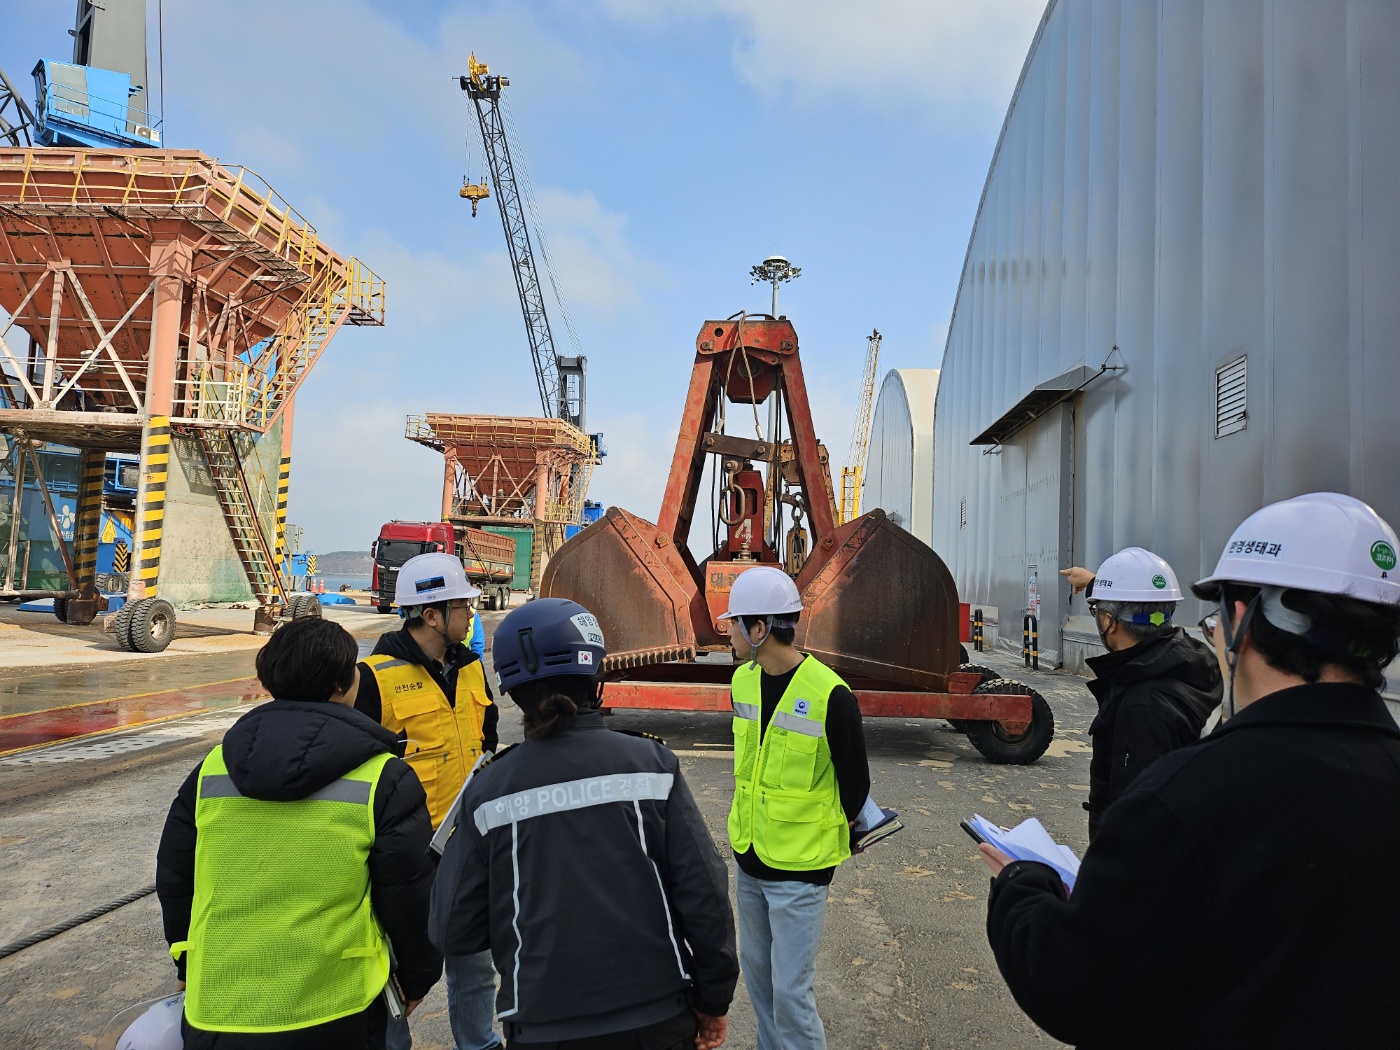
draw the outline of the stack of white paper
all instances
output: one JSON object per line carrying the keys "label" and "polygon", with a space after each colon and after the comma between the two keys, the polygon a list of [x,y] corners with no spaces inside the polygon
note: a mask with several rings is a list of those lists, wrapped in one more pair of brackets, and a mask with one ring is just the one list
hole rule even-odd
{"label": "stack of white paper", "polygon": [[1054,841],[1038,819],[1030,818],[1011,829],[1005,829],[975,814],[969,823],[987,843],[1016,860],[1036,861],[1054,868],[1068,888],[1072,890],[1081,862],[1069,848]]}

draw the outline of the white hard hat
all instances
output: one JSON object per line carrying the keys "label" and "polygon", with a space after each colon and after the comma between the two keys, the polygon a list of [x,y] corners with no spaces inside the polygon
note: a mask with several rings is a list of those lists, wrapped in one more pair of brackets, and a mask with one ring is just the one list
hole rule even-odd
{"label": "white hard hat", "polygon": [[1249,516],[1230,537],[1212,574],[1195,584],[1197,596],[1213,595],[1222,583],[1230,582],[1338,595],[1378,604],[1400,604],[1400,579],[1397,575],[1397,550],[1400,546],[1395,530],[1366,503],[1341,493],[1310,493],[1268,505]]}
{"label": "white hard hat", "polygon": [[771,565],[759,565],[743,572],[735,579],[730,592],[728,609],[719,619],[735,619],[742,616],[790,615],[800,613],[803,607],[800,595],[792,578],[781,568]]}
{"label": "white hard hat", "polygon": [[181,993],[157,1000],[140,1003],[123,1011],[113,1018],[96,1044],[97,1050],[182,1050],[184,1045],[181,1029],[181,1023],[185,993]]}
{"label": "white hard hat", "polygon": [[456,599],[472,599],[483,593],[468,582],[462,563],[452,554],[438,552],[418,555],[405,562],[399,569],[395,587],[395,602],[401,607],[406,607],[440,603]]}
{"label": "white hard hat", "polygon": [[1128,547],[1111,556],[1100,565],[1094,579],[1092,592],[1094,601],[1139,602],[1181,602],[1184,597],[1173,569],[1163,558],[1140,547]]}

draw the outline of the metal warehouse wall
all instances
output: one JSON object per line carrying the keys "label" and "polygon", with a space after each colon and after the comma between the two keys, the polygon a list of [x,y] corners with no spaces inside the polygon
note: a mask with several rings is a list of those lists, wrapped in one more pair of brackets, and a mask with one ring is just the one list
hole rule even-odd
{"label": "metal warehouse wall", "polygon": [[[1045,651],[1086,636],[1078,616],[1061,638],[1069,609],[1055,571],[1076,562],[1090,566],[1129,543],[1156,549],[1189,581],[1210,568],[1232,528],[1263,503],[1316,489],[1356,494],[1399,524],[1400,260],[1400,5],[1391,0],[1051,0],[1026,63],[995,153],[972,234],[945,352],[936,413],[934,542],[969,601],[999,610],[1003,640],[1018,634],[1031,564],[1037,566]],[[1116,344],[1127,370],[1106,375],[989,454],[968,443],[1038,384],[1085,364],[1097,369]],[[1216,438],[1216,368],[1247,355],[1247,420],[1243,430]],[[1194,623],[1196,602],[1188,601],[1178,619]]]}
{"label": "metal warehouse wall", "polygon": [[932,544],[933,435],[935,402],[940,371],[934,369],[896,369],[885,375],[874,411],[862,489],[862,510],[882,508],[893,520],[925,543]]}

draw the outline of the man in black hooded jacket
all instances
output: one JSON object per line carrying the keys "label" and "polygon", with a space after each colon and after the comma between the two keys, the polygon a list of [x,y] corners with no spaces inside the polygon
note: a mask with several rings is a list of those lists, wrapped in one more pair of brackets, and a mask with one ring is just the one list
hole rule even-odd
{"label": "man in black hooded jacket", "polygon": [[[1224,688],[1212,651],[1170,622],[1181,595],[1174,573],[1162,558],[1140,548],[1127,548],[1105,561],[1096,575],[1078,567],[1063,571],[1076,590],[1086,589],[1096,627],[1107,652],[1086,661],[1096,676],[1086,685],[1098,703],[1098,712],[1089,728],[1092,744],[1089,800],[1083,805],[1089,814],[1089,836],[1092,841],[1105,811],[1157,759],[1198,739],[1211,712],[1219,705]],[[1124,588],[1135,572],[1150,588],[1158,580],[1163,601],[1115,601],[1118,594],[1142,595]]]}
{"label": "man in black hooded jacket", "polygon": [[[278,803],[319,798],[314,804],[338,807],[351,800],[334,796],[353,784],[347,776],[398,751],[395,735],[354,710],[357,647],[352,637],[331,620],[305,620],[288,625],[272,637],[257,658],[258,677],[275,699],[246,714],[228,731],[218,752],[227,775],[211,777],[208,758],[193,770],[181,786],[169,812],[159,845],[156,880],[166,939],[175,947],[191,942],[175,961],[183,988],[199,934],[224,952],[254,949],[261,958],[269,1000],[276,1000],[279,967],[296,967],[304,959],[277,961],[289,944],[282,924],[301,924],[331,902],[332,891],[316,884],[288,886],[230,929],[218,930],[206,919],[203,931],[191,933],[200,925],[197,898],[221,904],[222,883],[214,891],[200,886],[198,873],[217,863],[238,867],[239,850],[222,849],[210,860],[215,841],[200,855],[201,804],[219,796]],[[336,850],[327,830],[297,839],[315,854],[303,867],[323,872],[326,886],[367,881],[374,916],[397,955],[394,978],[411,1010],[441,975],[442,959],[427,938],[427,914],[434,868],[425,859],[431,831],[423,790],[413,770],[399,757],[386,758],[368,795],[373,821],[364,860]],[[387,1012],[384,997],[361,983],[345,994],[369,1003],[326,1022],[280,1031],[249,1031],[235,1018],[230,1030],[207,1030],[191,1025],[188,997],[183,1042],[187,1050],[375,1050],[384,1046]],[[229,983],[247,979],[231,973],[204,972],[204,998],[224,1008],[231,999],[253,1019],[246,1028],[264,1027],[268,1011]],[[228,870],[231,884],[258,878],[256,872]],[[260,832],[255,828],[240,832],[256,844]]]}

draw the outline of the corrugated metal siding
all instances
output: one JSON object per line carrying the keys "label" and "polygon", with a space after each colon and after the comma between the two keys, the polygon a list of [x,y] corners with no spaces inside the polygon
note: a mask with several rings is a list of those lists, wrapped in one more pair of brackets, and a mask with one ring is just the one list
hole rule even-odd
{"label": "corrugated metal siding", "polygon": [[[1025,566],[1052,555],[1062,564],[1039,566],[1040,590],[1047,598],[1054,570],[1073,562],[1091,565],[1129,543],[1157,549],[1186,580],[1208,572],[1233,526],[1265,502],[1320,488],[1350,492],[1400,523],[1400,486],[1395,476],[1400,420],[1391,407],[1400,384],[1400,196],[1393,187],[1400,164],[1400,5],[1388,0],[1159,0],[1155,3],[1052,0],[1006,120],[971,239],[943,361],[935,440],[934,546],[951,567],[966,601],[1001,608],[1005,634],[1025,603]],[[1056,419],[1041,420],[992,456],[966,443],[1034,386],[1081,364],[1100,365],[1117,344],[1127,370],[1097,381]],[[1248,426],[1216,439],[1216,369],[1248,357]],[[1041,638],[1053,649],[1055,632],[1046,607]],[[1061,478],[1045,441],[1067,456]],[[967,499],[968,527],[959,529],[961,500]]]}
{"label": "corrugated metal siding", "polygon": [[862,510],[881,508],[891,517],[898,515],[897,523],[925,543],[932,543],[933,440],[934,414],[939,373],[936,369],[897,369],[886,374],[874,409],[862,497]]}

